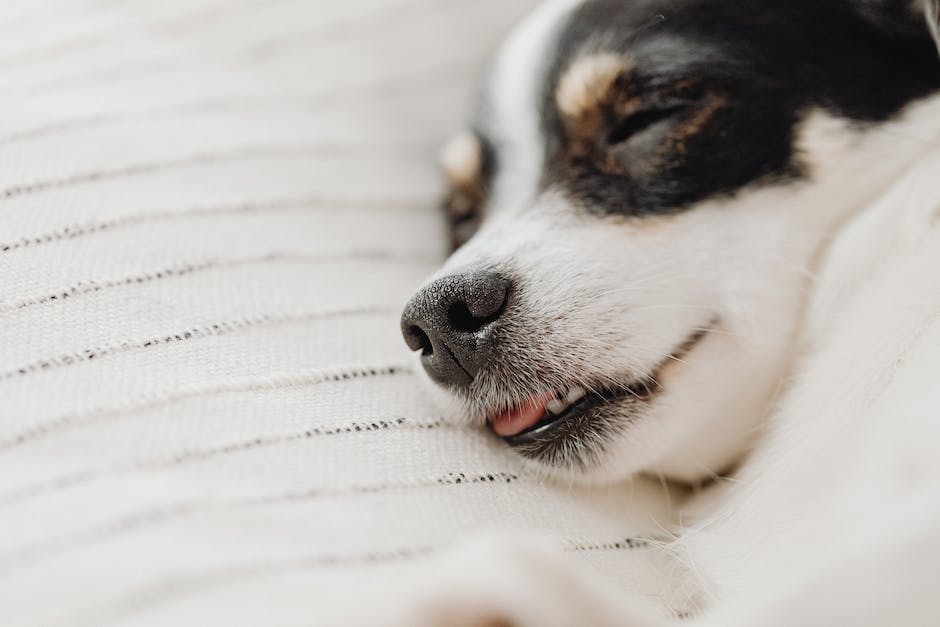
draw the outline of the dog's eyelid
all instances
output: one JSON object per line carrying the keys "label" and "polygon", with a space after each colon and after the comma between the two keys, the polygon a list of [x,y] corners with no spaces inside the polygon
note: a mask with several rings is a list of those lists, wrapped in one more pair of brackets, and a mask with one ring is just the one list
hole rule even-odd
{"label": "dog's eyelid", "polygon": [[641,108],[635,112],[627,116],[616,124],[606,137],[608,145],[616,145],[628,140],[637,134],[673,117],[692,106],[691,102],[680,101],[676,100],[661,104]]}

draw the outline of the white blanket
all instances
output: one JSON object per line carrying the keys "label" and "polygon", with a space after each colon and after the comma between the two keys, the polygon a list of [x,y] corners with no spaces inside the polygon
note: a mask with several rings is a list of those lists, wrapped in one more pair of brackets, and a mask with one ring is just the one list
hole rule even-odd
{"label": "white blanket", "polygon": [[640,484],[581,490],[542,484],[484,430],[442,414],[427,400],[397,329],[400,305],[443,257],[445,238],[433,206],[438,190],[435,147],[458,126],[483,60],[511,24],[532,7],[532,0],[360,0],[356,2],[260,0],[53,0],[0,6],[0,616],[4,625],[314,625],[325,603],[362,602],[397,566],[484,529],[505,524],[552,535],[617,581],[681,610],[683,592],[665,584],[671,564],[659,550],[626,539],[659,534],[664,509],[659,488]]}

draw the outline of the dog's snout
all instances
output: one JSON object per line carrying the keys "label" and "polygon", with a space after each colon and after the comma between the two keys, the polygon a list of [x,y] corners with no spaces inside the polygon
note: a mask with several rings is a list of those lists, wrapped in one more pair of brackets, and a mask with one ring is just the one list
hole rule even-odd
{"label": "dog's snout", "polygon": [[493,341],[492,324],[503,314],[510,291],[510,281],[497,273],[490,271],[475,271],[443,277],[421,289],[404,308],[401,324],[404,338],[410,349],[422,352],[421,361],[431,378],[443,385],[462,387],[469,385],[486,362]]}

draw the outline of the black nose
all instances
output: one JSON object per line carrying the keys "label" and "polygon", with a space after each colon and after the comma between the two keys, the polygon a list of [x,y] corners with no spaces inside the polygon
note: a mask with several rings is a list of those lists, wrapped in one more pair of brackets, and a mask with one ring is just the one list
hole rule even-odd
{"label": "black nose", "polygon": [[421,289],[405,307],[401,321],[402,333],[410,349],[422,351],[421,362],[431,378],[443,385],[464,387],[470,384],[486,362],[493,340],[493,324],[504,311],[510,289],[510,282],[495,272],[487,271],[476,271],[444,277]]}

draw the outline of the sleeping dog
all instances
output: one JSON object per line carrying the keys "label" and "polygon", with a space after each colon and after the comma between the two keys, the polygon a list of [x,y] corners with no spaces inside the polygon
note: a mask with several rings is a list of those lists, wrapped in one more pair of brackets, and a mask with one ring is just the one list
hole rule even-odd
{"label": "sleeping dog", "polygon": [[[936,48],[937,6],[904,0],[552,0],[521,25],[498,54],[470,129],[449,143],[442,159],[451,187],[447,205],[455,253],[406,306],[401,329],[429,375],[470,418],[486,425],[542,473],[598,483],[651,472],[685,484],[710,483],[693,506],[697,522],[678,531],[674,549],[701,578],[701,611],[687,623],[704,626],[875,625],[940,625],[940,456],[940,208],[940,60]],[[610,590],[561,558],[514,538],[480,550],[443,597],[416,599],[401,624],[656,626],[670,622],[626,592]]]}

